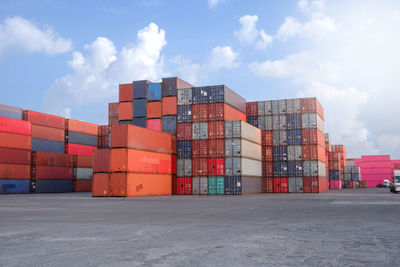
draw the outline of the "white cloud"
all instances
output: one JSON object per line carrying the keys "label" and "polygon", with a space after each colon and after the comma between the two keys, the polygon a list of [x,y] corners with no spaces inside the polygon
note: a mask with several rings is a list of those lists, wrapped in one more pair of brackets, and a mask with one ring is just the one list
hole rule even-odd
{"label": "white cloud", "polygon": [[400,12],[399,10],[395,10],[394,12],[393,10],[392,16],[392,20],[395,22],[400,22]]}
{"label": "white cloud", "polygon": [[307,14],[319,12],[323,11],[325,7],[325,1],[323,0],[311,0],[313,1],[305,0],[301,0],[298,2],[298,6],[301,12],[305,14]]}
{"label": "white cloud", "polygon": [[0,24],[0,54],[4,53],[5,50],[21,50],[30,53],[43,53],[47,55],[51,55],[68,52],[72,49],[72,40],[61,38],[58,33],[49,28],[41,29],[26,19],[19,17],[5,18],[4,24]]}
{"label": "white cloud", "polygon": [[119,52],[112,41],[104,37],[98,37],[95,41],[90,44],[85,45],[85,52],[73,51],[71,60],[68,64],[71,69],[71,73],[57,79],[48,89],[44,98],[44,104],[48,111],[63,115],[66,113],[71,113],[71,109],[80,107],[86,105],[108,101],[115,98],[118,94],[117,89],[119,83],[129,82],[141,79],[157,80],[161,78],[161,74],[163,70],[163,58],[161,55],[162,48],[166,45],[165,34],[164,30],[158,28],[157,24],[151,23],[148,26],[138,32],[136,43],[130,46],[123,47]]}
{"label": "white cloud", "polygon": [[271,44],[273,40],[272,36],[269,35],[265,33],[265,32],[262,28],[259,33],[260,33],[261,40],[257,42],[256,48],[257,47],[259,49],[263,49],[267,48]]}
{"label": "white cloud", "polygon": [[241,27],[239,30],[234,32],[234,36],[241,42],[243,43],[250,44],[254,42],[254,41],[258,36],[258,31],[256,28],[256,24],[258,20],[258,16],[254,15],[243,15],[239,20]]}
{"label": "white cloud", "polygon": [[208,4],[210,9],[214,9],[217,5],[225,1],[223,0],[208,0]]}
{"label": "white cloud", "polygon": [[279,28],[277,32],[276,37],[285,41],[289,38],[294,36],[299,35],[302,33],[302,24],[292,17],[287,17],[286,16],[285,21]]}

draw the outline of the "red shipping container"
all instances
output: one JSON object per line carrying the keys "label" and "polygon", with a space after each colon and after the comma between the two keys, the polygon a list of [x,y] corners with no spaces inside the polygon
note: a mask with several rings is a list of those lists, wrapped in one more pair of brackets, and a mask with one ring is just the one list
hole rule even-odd
{"label": "red shipping container", "polygon": [[214,139],[212,140],[208,140],[208,156],[212,158],[217,157],[224,157],[225,155],[225,143],[224,139]]}
{"label": "red shipping container", "polygon": [[227,104],[221,103],[218,103],[214,104],[208,104],[208,111],[209,121],[213,121],[216,120],[220,121],[235,120],[239,120],[246,121],[246,114],[243,113]]}
{"label": "red shipping container", "polygon": [[192,158],[199,158],[199,157],[203,158],[207,158],[208,156],[208,141],[206,140],[193,140],[192,143]]}
{"label": "red shipping container", "polygon": [[302,144],[305,145],[318,145],[325,148],[325,144],[324,135],[322,132],[317,129],[303,129],[302,132]]}
{"label": "red shipping container", "polygon": [[175,175],[177,174],[177,157],[176,155],[172,155],[172,174]]}
{"label": "red shipping container", "polygon": [[98,135],[101,136],[106,136],[104,135],[108,136],[110,132],[111,128],[109,125],[100,125],[98,128]]}
{"label": "red shipping container", "polygon": [[224,125],[224,121],[213,121],[208,123],[208,139],[217,139],[224,138],[225,132]]}
{"label": "red shipping container", "polygon": [[0,166],[0,179],[29,179],[30,177],[30,165],[13,164],[9,164],[1,163]]}
{"label": "red shipping container", "polygon": [[[323,162],[325,162],[325,151],[323,148],[323,147],[316,145],[309,145],[309,152],[310,160],[317,160]],[[302,159],[305,160],[309,160],[307,159]]]}
{"label": "red shipping container", "polygon": [[120,102],[119,105],[118,109],[119,109],[118,119],[121,120],[132,120],[133,114],[133,107],[132,102]]}
{"label": "red shipping container", "polygon": [[70,119],[66,119],[66,130],[76,132],[92,135],[98,135],[98,131],[99,127],[97,124],[89,123],[81,121]]}
{"label": "red shipping container", "polygon": [[109,172],[110,170],[110,149],[99,149],[93,152],[93,160],[92,164],[93,168],[93,173],[104,172]]}
{"label": "red shipping container", "polygon": [[27,150],[14,149],[6,148],[0,148],[0,163],[19,164],[31,164],[31,151]]}
{"label": "red shipping container", "polygon": [[195,176],[207,176],[208,174],[208,159],[206,158],[194,158],[196,159],[192,159],[192,175]]}
{"label": "red shipping container", "polygon": [[76,144],[68,143],[69,144],[65,144],[65,153],[75,155],[79,155],[92,156],[94,150],[98,149],[97,148],[96,146],[92,146]]}
{"label": "red shipping container", "polygon": [[177,97],[175,96],[172,96],[168,97],[163,97],[162,100],[162,116],[171,115],[177,115]]}
{"label": "red shipping container", "polygon": [[188,141],[192,140],[192,124],[190,123],[178,123],[177,126],[177,140],[180,141]]}
{"label": "red shipping container", "polygon": [[308,107],[309,113],[316,113],[320,116],[323,121],[324,118],[324,113],[322,105],[321,105],[317,99],[318,98],[313,97],[312,98],[308,98]]}
{"label": "red shipping container", "polygon": [[74,167],[88,168],[92,168],[92,162],[93,158],[92,156],[82,155],[74,155]]}
{"label": "red shipping container", "polygon": [[74,157],[73,155],[57,153],[49,152],[33,151],[32,154],[32,165],[56,166],[73,167],[74,165]]}
{"label": "red shipping container", "polygon": [[31,150],[32,146],[32,140],[31,136],[25,135],[14,134],[10,133],[6,133],[0,132],[0,147],[6,148],[10,148],[21,149]]}
{"label": "red shipping container", "polygon": [[108,108],[109,112],[108,115],[109,119],[110,117],[113,118],[118,117],[118,104],[120,103],[116,102],[112,102],[114,103],[109,103]]}
{"label": "red shipping container", "polygon": [[261,143],[262,141],[262,146],[272,146],[273,144],[273,136],[272,131],[262,131],[262,138]]}
{"label": "red shipping container", "polygon": [[208,159],[209,168],[208,171],[208,175],[211,176],[224,176],[225,172],[225,159],[223,158],[211,158],[213,159]]}
{"label": "red shipping container", "polygon": [[65,141],[65,130],[56,128],[43,126],[37,125],[32,125],[32,138],[35,138],[49,140],[63,142]]}
{"label": "red shipping container", "polygon": [[274,178],[262,178],[262,192],[265,193],[273,193],[274,191]]}
{"label": "red shipping container", "polygon": [[263,161],[262,164],[262,176],[265,177],[271,177],[275,176],[273,174],[273,162],[269,161],[267,162]]}
{"label": "red shipping container", "polygon": [[258,102],[246,102],[246,115],[249,116],[258,116]]}
{"label": "red shipping container", "polygon": [[133,97],[133,83],[128,83],[130,84],[119,84],[119,102],[123,102],[132,101]]}
{"label": "red shipping container", "polygon": [[36,165],[32,170],[32,172],[33,178],[40,179],[73,179],[73,167],[52,166],[44,166]]}
{"label": "red shipping container", "polygon": [[29,110],[24,110],[23,112],[23,116],[24,120],[31,122],[33,124],[39,125],[56,128],[63,129],[65,130],[65,118],[48,114],[33,111]]}
{"label": "red shipping container", "polygon": [[23,135],[32,135],[32,127],[31,123],[26,121],[8,118],[4,117],[0,117],[0,132],[9,133],[11,133]]}
{"label": "red shipping container", "polygon": [[208,104],[194,104],[196,105],[192,105],[192,121],[195,122],[204,121],[208,121],[208,115],[209,109]]}
{"label": "red shipping container", "polygon": [[110,180],[110,174],[108,173],[94,173],[93,175],[92,188],[92,196],[95,197],[100,197],[111,196],[110,191],[110,184],[109,186]]}
{"label": "red shipping container", "polygon": [[311,160],[311,150],[310,145],[302,145],[302,159],[305,161]]}
{"label": "red shipping container", "polygon": [[273,147],[271,146],[264,146],[266,147],[262,147],[262,160],[265,161],[273,161]]}
{"label": "red shipping container", "polygon": [[162,114],[161,107],[161,101],[157,101],[153,102],[147,102],[147,117],[148,119],[157,118],[161,118],[161,112]]}
{"label": "red shipping container", "polygon": [[324,192],[328,190],[328,179],[321,177],[303,177],[303,183],[304,193],[320,193]]}
{"label": "red shipping container", "polygon": [[74,181],[74,186],[73,191],[76,192],[92,192],[92,180],[88,180],[78,179]]}
{"label": "red shipping container", "polygon": [[161,132],[161,119],[148,119],[147,122],[147,129],[153,130]]}
{"label": "red shipping container", "polygon": [[129,148],[157,152],[159,153],[176,154],[176,139],[173,135],[161,132],[159,132],[136,126],[132,125],[113,125],[111,128],[111,148]]}
{"label": "red shipping container", "polygon": [[108,125],[118,125],[119,123],[119,121],[118,116],[116,117],[111,118],[109,117],[108,121]]}
{"label": "red shipping container", "polygon": [[274,182],[274,187],[273,191],[276,193],[288,193],[288,178],[286,177],[276,177],[278,178],[273,178]]}
{"label": "red shipping container", "polygon": [[176,194],[179,195],[192,195],[192,178],[188,177],[183,177],[181,178],[176,178]]}

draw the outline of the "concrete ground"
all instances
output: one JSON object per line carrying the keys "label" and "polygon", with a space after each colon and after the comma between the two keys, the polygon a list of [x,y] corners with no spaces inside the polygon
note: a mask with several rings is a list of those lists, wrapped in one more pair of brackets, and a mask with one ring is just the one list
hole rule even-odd
{"label": "concrete ground", "polygon": [[321,266],[365,265],[374,266],[400,266],[400,195],[390,194],[387,189],[347,189],[320,194],[265,194],[242,196],[180,196],[127,199],[123,198],[92,198],[86,193],[28,195],[0,195],[0,266],[133,266],[140,265],[163,266],[248,266],[252,265]]}

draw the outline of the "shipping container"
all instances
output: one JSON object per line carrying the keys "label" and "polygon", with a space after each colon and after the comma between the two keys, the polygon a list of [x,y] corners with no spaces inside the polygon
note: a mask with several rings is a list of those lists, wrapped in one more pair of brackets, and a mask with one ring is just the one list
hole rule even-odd
{"label": "shipping container", "polygon": [[61,180],[73,179],[73,168],[71,167],[55,166],[50,166],[36,165],[32,170],[32,178],[37,179],[35,180],[44,179],[50,180],[63,179]]}
{"label": "shipping container", "polygon": [[192,125],[193,129],[192,130],[192,139],[195,140],[204,140],[208,139],[208,123],[206,122],[194,122]]}
{"label": "shipping container", "polygon": [[195,158],[193,159],[192,160],[192,176],[207,176],[208,174],[208,159],[206,158]]}
{"label": "shipping container", "polygon": [[322,147],[325,147],[324,136],[323,132],[322,132],[317,129],[303,129],[302,132],[302,139],[303,145],[318,145]]}
{"label": "shipping container", "polygon": [[208,113],[209,111],[209,106],[206,104],[198,104],[196,105],[192,105],[192,110],[193,114],[192,118],[193,122],[195,122],[208,121],[209,117]]}
{"label": "shipping container", "polygon": [[317,145],[304,145],[302,146],[303,160],[318,160],[322,162],[325,162],[325,152],[324,148]]}
{"label": "shipping container", "polygon": [[307,177],[325,177],[326,175],[325,163],[318,161],[304,161],[303,164],[303,175]]}
{"label": "shipping container", "polygon": [[74,162],[74,158],[73,155],[71,155],[60,153],[45,152],[37,151],[33,151],[32,154],[32,164],[35,165],[56,166],[73,167]]}
{"label": "shipping container", "polygon": [[301,177],[289,177],[288,180],[288,189],[289,193],[302,193],[304,192],[303,187],[303,178]]}
{"label": "shipping container", "polygon": [[251,177],[241,176],[241,180],[242,194],[246,194],[261,193],[262,191],[262,178],[258,177]]}
{"label": "shipping container", "polygon": [[98,142],[98,135],[93,135],[77,132],[68,131],[67,133],[66,131],[66,143],[70,143],[77,144],[92,146],[97,146]]}
{"label": "shipping container", "polygon": [[171,115],[177,115],[177,97],[175,96],[172,96],[168,97],[163,97],[162,100],[162,116]]}
{"label": "shipping container", "polygon": [[272,103],[272,113],[273,115],[277,115],[280,114],[279,101],[277,100],[272,100],[271,105]]}
{"label": "shipping container", "polygon": [[215,86],[210,86],[208,90],[209,99],[209,103],[225,103],[234,108],[245,114],[246,112],[246,100],[235,92],[226,86],[224,85],[217,85]]}
{"label": "shipping container", "polygon": [[111,127],[111,148],[129,148],[141,150],[144,150],[162,153],[176,153],[176,146],[175,137],[169,134],[159,132],[146,129],[139,127],[128,125],[116,125]]}
{"label": "shipping container", "polygon": [[224,176],[225,172],[225,159],[223,158],[209,158],[208,161],[208,175],[211,176]]}
{"label": "shipping container", "polygon": [[287,147],[288,153],[288,160],[290,161],[303,160],[303,157],[302,146],[298,145],[290,145]]}
{"label": "shipping container", "polygon": [[161,132],[161,119],[148,119],[147,122],[147,129],[153,130]]}
{"label": "shipping container", "polygon": [[74,178],[78,179],[87,180],[92,180],[93,175],[92,168],[76,168],[76,175],[74,175]]}
{"label": "shipping container", "polygon": [[261,145],[261,130],[242,121],[225,121],[225,138],[241,138],[255,143]]}
{"label": "shipping container", "polygon": [[5,117],[18,120],[22,120],[23,118],[23,110],[19,108],[9,106],[0,104],[0,117]]}
{"label": "shipping container", "polygon": [[258,116],[258,102],[246,102],[246,116]]}
{"label": "shipping container", "polygon": [[340,171],[336,170],[329,170],[329,179],[332,180],[341,180],[341,175]]}
{"label": "shipping container", "polygon": [[272,146],[273,144],[273,140],[272,131],[262,131],[262,137],[261,142],[262,146]]}
{"label": "shipping container", "polygon": [[99,149],[93,152],[93,164],[92,162],[93,169],[93,173],[104,172],[109,172],[110,170],[110,149]]}
{"label": "shipping container", "polygon": [[209,87],[194,87],[192,90],[192,102],[194,105],[201,104],[208,104],[209,102],[209,91],[208,93]]}
{"label": "shipping container", "polygon": [[118,117],[119,112],[118,105],[119,103],[118,102],[108,103],[109,118],[113,118]]}
{"label": "shipping container", "polygon": [[270,100],[268,101],[258,101],[258,116],[271,115],[272,115],[272,101]]}
{"label": "shipping container", "polygon": [[192,195],[192,178],[190,177],[182,177],[180,178],[176,178],[176,193],[179,195]]}
{"label": "shipping container", "polygon": [[185,159],[183,158],[191,159],[192,157],[192,141],[177,141],[177,158],[180,159]]}
{"label": "shipping container", "polygon": [[[224,195],[225,193],[225,180],[224,176],[210,176],[212,177],[208,177],[208,194],[211,195]],[[202,179],[204,179],[203,177]]]}
{"label": "shipping container", "polygon": [[310,98],[302,98],[301,101],[301,105],[302,113],[314,113],[318,114],[321,118],[323,121],[324,117],[324,112],[322,107],[318,100],[314,97]]}
{"label": "shipping container", "polygon": [[273,168],[273,162],[271,161],[263,161],[262,164],[262,177],[274,177]]}
{"label": "shipping container", "polygon": [[260,128],[258,125],[258,117],[256,116],[247,116],[246,121],[249,124],[255,127]]}
{"label": "shipping container", "polygon": [[66,130],[71,132],[76,132],[91,135],[97,135],[98,133],[98,125],[90,123],[74,120],[70,119],[66,119]]}
{"label": "shipping container", "polygon": [[287,114],[294,114],[301,113],[301,100],[297,98],[298,99],[287,99],[286,102]]}
{"label": "shipping container", "polygon": [[286,130],[287,126],[287,122],[286,117],[285,115],[273,115],[272,118],[272,129],[275,130]]}
{"label": "shipping container", "polygon": [[84,180],[78,179],[73,181],[73,191],[76,192],[91,192],[92,190],[92,180]]}
{"label": "shipping container", "polygon": [[133,81],[133,98],[136,99],[145,99],[147,96],[147,92],[149,81],[147,80],[141,80],[139,81]]}
{"label": "shipping container", "polygon": [[262,161],[273,161],[273,147],[271,146],[266,146],[262,147]]}
{"label": "shipping container", "polygon": [[225,160],[225,175],[228,176],[237,176],[239,175],[255,177],[261,177],[262,175],[262,166],[261,161],[250,159],[244,158],[230,157],[226,157]]}
{"label": "shipping container", "polygon": [[225,136],[225,125],[223,121],[210,121],[212,122],[208,122],[208,139],[223,139]]}
{"label": "shipping container", "polygon": [[146,117],[136,117],[132,119],[132,124],[139,127],[146,128],[147,128],[147,121]]}
{"label": "shipping container", "polygon": [[212,104],[208,104],[208,121],[224,121],[239,120],[246,121],[246,115],[240,111],[226,104],[222,103],[216,103]]}
{"label": "shipping container", "polygon": [[0,148],[0,163],[19,164],[26,164],[30,165],[31,163],[31,151],[29,150],[12,149],[8,148]]}
{"label": "shipping container", "polygon": [[35,193],[68,193],[73,192],[73,181],[72,179],[70,180],[36,180],[33,187]]}
{"label": "shipping container", "polygon": [[118,119],[121,121],[127,120],[131,120],[133,116],[133,107],[132,102],[120,102],[118,106],[119,113],[118,114]]}
{"label": "shipping container", "polygon": [[32,126],[30,122],[14,119],[4,117],[0,117],[0,132],[7,133],[17,134],[22,135],[28,135],[28,136],[32,135]]}
{"label": "shipping container", "polygon": [[132,101],[133,97],[133,88],[132,83],[128,83],[130,84],[119,84],[119,102],[125,102]]}
{"label": "shipping container", "polygon": [[110,159],[110,172],[131,172],[140,173],[163,174],[172,174],[172,159],[171,155],[161,153],[145,151],[141,150],[131,149],[117,148],[119,149],[111,149]]}
{"label": "shipping container", "polygon": [[[23,194],[30,193],[30,181],[26,179],[0,179],[0,194]],[[0,108],[0,115],[2,115],[1,112],[1,105]]]}
{"label": "shipping container", "polygon": [[286,161],[274,161],[273,164],[273,171],[274,177],[287,177],[288,175],[288,162]]}
{"label": "shipping container", "polygon": [[262,191],[264,193],[273,193],[274,187],[274,178],[263,178],[261,179]]}
{"label": "shipping container", "polygon": [[301,161],[288,161],[288,176],[294,177],[299,176],[303,176],[303,162]]}
{"label": "shipping container", "polygon": [[148,85],[148,91],[147,100],[150,101],[160,101],[161,99],[162,84],[160,83],[151,83],[149,84]]}
{"label": "shipping container", "polygon": [[192,112],[192,105],[181,105],[177,107],[177,122],[180,123],[188,123],[192,122],[193,117]]}
{"label": "shipping container", "polygon": [[[69,144],[65,144],[65,153],[75,155],[79,155],[92,156],[93,152],[93,151],[97,149],[97,146],[91,146],[78,144],[74,144],[68,143]],[[59,153],[61,152],[57,152],[55,153]],[[32,150],[34,150],[33,148]]]}
{"label": "shipping container", "polygon": [[92,186],[92,196],[95,197],[101,197],[110,196],[110,185],[109,187],[110,179],[110,174],[108,173],[94,173],[93,177]]}
{"label": "shipping container", "polygon": [[143,117],[147,117],[147,100],[145,99],[135,99],[133,102],[133,117],[136,118]]}
{"label": "shipping container", "polygon": [[[118,122],[120,123],[118,124],[123,125],[133,125],[133,121],[131,120],[123,120]],[[112,125],[118,125],[116,124],[109,124]]]}
{"label": "shipping container", "polygon": [[32,138],[32,151],[55,152],[53,153],[64,153],[64,142],[41,139]]}
{"label": "shipping container", "polygon": [[342,181],[340,180],[329,180],[330,190],[341,190],[342,188]]}
{"label": "shipping container", "polygon": [[203,158],[207,158],[208,156],[208,141],[206,140],[193,140],[192,143],[192,158],[199,158],[199,157]]}
{"label": "shipping container", "polygon": [[243,157],[257,160],[261,161],[262,157],[261,146],[258,144],[253,143],[244,139],[238,138],[226,138],[225,141],[225,156],[228,157]]}
{"label": "shipping container", "polygon": [[286,146],[273,146],[272,149],[272,153],[273,161],[287,161],[288,159],[288,147]]}
{"label": "shipping container", "polygon": [[29,179],[30,177],[30,165],[16,164],[12,164],[0,163],[0,179]]}
{"label": "shipping container", "polygon": [[193,177],[192,180],[192,194],[195,195],[207,195],[208,193],[208,178],[206,177]]}
{"label": "shipping container", "polygon": [[178,123],[177,126],[177,140],[192,140],[192,124],[190,123]]}
{"label": "shipping container", "polygon": [[272,118],[274,117],[267,115],[269,116],[258,116],[258,120],[257,127],[261,129],[261,130],[265,130],[269,131],[273,130],[273,125]]}
{"label": "shipping container", "polygon": [[92,166],[93,157],[92,156],[82,155],[74,155],[75,160],[74,165],[74,167],[80,167],[87,168],[91,168]]}
{"label": "shipping container", "polygon": [[287,133],[287,141],[288,145],[299,145],[303,144],[302,139],[302,130],[300,129],[296,130],[288,130]]}
{"label": "shipping container", "polygon": [[185,177],[192,176],[192,160],[190,159],[177,159],[177,177]]}
{"label": "shipping container", "polygon": [[286,177],[275,177],[277,178],[273,178],[274,182],[274,193],[288,193],[289,191],[289,185],[288,178]]}
{"label": "shipping container", "polygon": [[[65,130],[61,129],[43,126],[36,125],[32,125],[32,138],[42,139],[54,141],[63,142],[65,141]],[[96,141],[97,139],[97,134],[96,136]],[[97,146],[97,141],[96,144]]]}
{"label": "shipping container", "polygon": [[156,101],[154,102],[147,102],[147,117],[148,119],[155,118],[161,118],[161,101]]}
{"label": "shipping container", "polygon": [[174,135],[176,134],[176,124],[177,126],[176,119],[177,119],[176,116],[163,116],[162,119],[162,132],[167,133]]}
{"label": "shipping container", "polygon": [[302,129],[302,115],[300,114],[290,114],[286,116],[287,129],[289,130]]}
{"label": "shipping container", "polygon": [[192,103],[192,88],[183,88],[185,89],[181,89],[177,90],[177,105],[191,105]]}
{"label": "shipping container", "polygon": [[23,116],[24,120],[31,122],[33,124],[50,127],[62,129],[66,130],[65,129],[65,118],[48,114],[33,111],[29,110],[24,110],[23,112]]}
{"label": "shipping container", "polygon": [[286,146],[287,144],[287,131],[274,131],[272,132],[273,138],[273,145],[276,146]]}
{"label": "shipping container", "polygon": [[176,96],[177,94],[177,89],[181,89],[194,87],[192,85],[176,77],[170,77],[168,78],[163,78],[162,81],[162,95],[163,97],[172,96]]}
{"label": "shipping container", "polygon": [[0,132],[0,147],[6,148],[25,149],[30,150],[32,147],[32,140],[31,136],[6,133]]}
{"label": "shipping container", "polygon": [[213,140],[208,140],[208,157],[213,158],[220,157],[224,157],[225,155],[225,144],[224,139],[211,139]]}
{"label": "shipping container", "polygon": [[328,179],[319,177],[303,177],[303,181],[304,193],[320,193],[325,192],[327,191],[329,186],[328,183]]}
{"label": "shipping container", "polygon": [[224,180],[225,188],[225,194],[228,195],[241,195],[242,193],[242,181],[241,176],[227,176],[229,177],[225,177],[225,182]]}
{"label": "shipping container", "polygon": [[324,131],[324,121],[315,113],[305,113],[303,114],[302,115],[302,128],[305,129],[317,129],[323,133]]}

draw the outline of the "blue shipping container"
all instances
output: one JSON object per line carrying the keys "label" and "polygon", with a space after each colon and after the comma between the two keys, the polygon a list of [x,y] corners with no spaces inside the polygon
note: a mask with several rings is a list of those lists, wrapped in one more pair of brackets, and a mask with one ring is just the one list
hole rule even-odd
{"label": "blue shipping container", "polygon": [[288,146],[289,145],[302,145],[302,130],[288,130],[287,135]]}
{"label": "blue shipping container", "polygon": [[341,180],[341,178],[340,171],[336,170],[330,170],[329,173],[329,179],[334,180]]}
{"label": "blue shipping container", "polygon": [[142,127],[145,128],[147,127],[147,119],[146,117],[142,117],[140,118],[133,118],[132,124],[136,126]]}
{"label": "blue shipping container", "polygon": [[225,94],[224,85],[218,85],[214,86],[210,86],[209,89],[209,103],[223,103],[225,100]]}
{"label": "blue shipping container", "polygon": [[9,106],[0,104],[0,117],[5,117],[15,119],[22,120],[23,109],[22,111],[22,109]]}
{"label": "blue shipping container", "polygon": [[73,180],[61,180],[53,179],[51,180],[36,180],[34,188],[36,194],[37,193],[66,193],[73,192]]}
{"label": "blue shipping container", "polygon": [[288,161],[288,176],[292,177],[296,177],[303,176],[303,166],[302,161]]}
{"label": "blue shipping container", "polygon": [[354,180],[359,180],[360,179],[360,175],[357,173],[352,173],[351,175],[351,179]]}
{"label": "blue shipping container", "polygon": [[0,194],[21,194],[30,193],[30,180],[22,179],[0,179]]}
{"label": "blue shipping container", "polygon": [[98,136],[96,135],[91,135],[83,133],[68,131],[66,137],[66,142],[69,143],[85,145],[93,146],[97,146],[98,144]]}
{"label": "blue shipping container", "polygon": [[288,130],[293,129],[302,129],[302,114],[288,114],[286,120],[287,124],[287,128]]}
{"label": "blue shipping container", "polygon": [[288,175],[288,162],[286,161],[275,161],[277,162],[273,162],[273,172],[275,177],[287,177]]}
{"label": "blue shipping container", "polygon": [[177,122],[180,123],[187,123],[192,122],[192,106],[190,105],[179,105],[177,108]]}
{"label": "blue shipping container", "polygon": [[254,125],[253,126],[258,128],[258,116],[247,116],[246,120],[248,124],[249,123],[250,125]]}
{"label": "blue shipping container", "polygon": [[288,159],[288,150],[287,146],[273,146],[273,161],[287,161]]}
{"label": "blue shipping container", "polygon": [[152,83],[148,85],[148,95],[147,97],[148,101],[161,101],[161,83]]}
{"label": "blue shipping container", "polygon": [[207,104],[209,101],[209,87],[194,87],[192,91],[192,103],[195,104]]}
{"label": "blue shipping container", "polygon": [[134,81],[133,84],[133,98],[136,99],[144,99],[147,97],[147,93],[148,81],[146,80],[143,80],[139,81]]}
{"label": "blue shipping container", "polygon": [[182,159],[186,158],[187,159],[191,159],[192,157],[192,142],[190,141],[177,141],[177,157],[178,159]]}
{"label": "blue shipping container", "polygon": [[55,141],[42,139],[32,138],[32,151],[55,152],[53,153],[64,153],[64,142]]}
{"label": "blue shipping container", "polygon": [[227,176],[229,177],[225,177],[225,194],[228,195],[241,195],[242,193],[242,188],[241,177],[239,176]]}
{"label": "blue shipping container", "polygon": [[177,117],[175,116],[163,116],[162,119],[162,132],[163,132],[167,133],[176,135],[176,125]]}
{"label": "blue shipping container", "polygon": [[131,124],[132,126],[133,122],[132,120],[122,120],[118,122],[120,123],[118,124]]}
{"label": "blue shipping container", "polygon": [[146,117],[147,115],[147,100],[145,99],[135,99],[133,102],[133,117]]}

